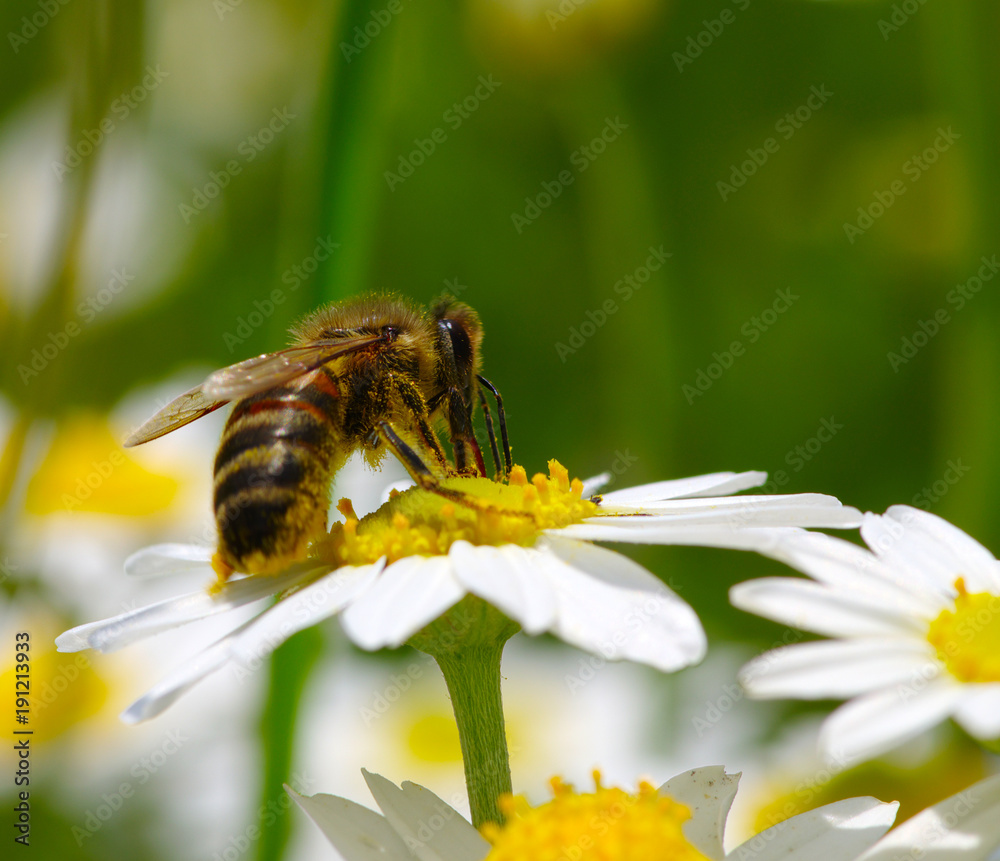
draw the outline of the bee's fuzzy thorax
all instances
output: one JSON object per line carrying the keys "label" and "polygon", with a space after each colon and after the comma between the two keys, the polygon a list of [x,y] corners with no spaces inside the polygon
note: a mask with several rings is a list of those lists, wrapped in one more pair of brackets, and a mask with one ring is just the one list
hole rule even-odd
{"label": "bee's fuzzy thorax", "polygon": [[418,336],[430,335],[429,326],[423,313],[408,299],[398,294],[384,293],[373,293],[326,305],[291,326],[290,332],[293,344],[303,344],[325,339],[368,333],[377,334],[385,327],[391,325],[396,327],[403,333],[411,333]]}

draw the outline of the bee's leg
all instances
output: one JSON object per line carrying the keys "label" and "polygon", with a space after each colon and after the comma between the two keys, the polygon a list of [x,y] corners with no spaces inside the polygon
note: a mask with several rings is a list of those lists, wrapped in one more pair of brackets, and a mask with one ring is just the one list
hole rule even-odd
{"label": "bee's leg", "polygon": [[[418,453],[401,437],[387,421],[382,420],[377,423],[376,433],[403,464],[415,482],[420,488],[434,493],[458,504],[481,511],[496,510],[489,502],[451,488],[443,487],[440,482]],[[530,516],[527,512],[509,511],[516,516]]]}
{"label": "bee's leg", "polygon": [[438,482],[438,478],[434,474],[417,451],[401,438],[387,421],[380,420],[372,435],[382,439],[388,447],[402,463],[417,485],[426,489]]}
{"label": "bee's leg", "polygon": [[477,393],[483,413],[494,465],[495,467],[495,477],[498,481],[503,479],[502,469],[492,417],[489,406],[482,388],[477,387]]}
{"label": "bee's leg", "polygon": [[452,418],[450,425],[452,446],[455,453],[456,469],[462,474],[467,470],[466,455],[466,444],[472,452],[479,475],[486,478],[486,469],[481,448],[472,430],[471,423],[471,412],[462,393],[459,389],[453,387],[448,390],[447,395],[449,399],[449,414]]}
{"label": "bee's leg", "polygon": [[451,468],[449,464],[435,432],[428,421],[428,408],[420,391],[415,384],[408,381],[394,380],[393,384],[408,410],[413,416],[417,430],[424,444],[447,474],[451,472]]}
{"label": "bee's leg", "polygon": [[[505,414],[501,395],[491,382],[481,375],[477,374],[477,378],[481,385],[490,391],[494,397],[497,405],[498,420],[500,427],[505,466],[505,477],[509,477],[512,465]],[[491,435],[491,440],[495,448],[495,439]],[[489,423],[490,430],[492,428],[491,422]]]}

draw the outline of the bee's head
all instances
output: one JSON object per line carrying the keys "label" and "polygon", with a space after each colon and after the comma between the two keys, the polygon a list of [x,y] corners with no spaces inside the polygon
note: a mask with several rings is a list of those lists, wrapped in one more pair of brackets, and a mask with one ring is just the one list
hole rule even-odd
{"label": "bee's head", "polygon": [[443,362],[453,362],[454,369],[463,388],[468,387],[475,374],[479,371],[480,353],[483,331],[477,313],[470,307],[446,295],[436,302],[431,311],[437,330],[438,348]]}

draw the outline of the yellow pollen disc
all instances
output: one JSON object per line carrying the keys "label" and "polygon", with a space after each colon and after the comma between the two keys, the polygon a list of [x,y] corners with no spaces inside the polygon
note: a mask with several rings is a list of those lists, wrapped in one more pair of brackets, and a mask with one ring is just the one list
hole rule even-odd
{"label": "yellow pollen disc", "polygon": [[1000,681],[1000,596],[989,593],[968,594],[963,580],[960,576],[955,583],[957,593],[954,609],[945,609],[930,625],[927,637],[936,650],[939,658],[955,678],[967,683]]}
{"label": "yellow pollen disc", "polygon": [[709,861],[682,834],[682,824],[690,818],[690,809],[667,796],[661,795],[648,783],[640,783],[637,795],[631,795],[620,789],[601,787],[599,773],[594,772],[595,792],[585,794],[577,793],[572,786],[554,777],[552,781],[553,800],[532,808],[522,796],[507,796],[501,799],[501,809],[507,817],[506,825],[487,824],[482,829],[483,835],[493,846],[485,861],[565,861],[633,861],[637,859],[668,859],[672,861]]}
{"label": "yellow pollen disc", "polygon": [[344,524],[335,524],[328,537],[317,545],[318,554],[336,566],[368,564],[386,556],[390,562],[412,555],[445,555],[455,541],[464,540],[476,545],[514,544],[531,547],[543,530],[564,527],[596,514],[598,505],[582,497],[583,485],[579,479],[570,480],[567,470],[554,459],[549,464],[549,475],[537,474],[529,481],[523,467],[514,466],[507,484],[480,477],[457,477],[441,481],[442,487],[462,497],[452,500],[434,492],[413,488],[393,497],[377,511],[358,521],[349,501],[342,500],[338,507],[346,518]]}

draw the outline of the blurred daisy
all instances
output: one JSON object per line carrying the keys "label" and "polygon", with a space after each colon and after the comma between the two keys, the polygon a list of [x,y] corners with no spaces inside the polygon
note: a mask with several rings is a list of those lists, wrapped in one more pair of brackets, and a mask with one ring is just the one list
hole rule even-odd
{"label": "blurred daisy", "polygon": [[634,795],[602,786],[596,772],[594,793],[578,793],[570,786],[553,780],[553,801],[532,808],[523,798],[505,798],[508,821],[504,826],[487,825],[481,834],[432,792],[408,781],[400,788],[378,775],[365,772],[365,778],[382,815],[349,800],[328,795],[306,797],[288,791],[328,838],[342,861],[405,861],[431,857],[445,861],[551,861],[570,857],[584,861],[630,861],[637,858],[668,858],[674,861],[719,861],[749,858],[761,861],[881,861],[906,857],[946,857],[951,861],[983,860],[1000,842],[1000,777],[989,778],[926,810],[884,837],[894,820],[898,803],[885,804],[869,797],[846,799],[794,817],[766,830],[727,853],[723,843],[726,820],[738,786],[739,775],[726,775],[722,766],[695,769],[669,780],[658,791],[644,783]]}
{"label": "blurred daisy", "polygon": [[[706,638],[694,611],[647,570],[626,557],[590,543],[594,541],[700,545],[766,551],[802,526],[852,527],[860,522],[859,512],[821,494],[721,497],[765,482],[766,473],[723,473],[652,484],[588,498],[599,482],[570,481],[566,469],[551,460],[549,477],[538,473],[529,481],[523,468],[515,467],[507,485],[476,477],[444,481],[445,488],[461,491],[470,504],[457,504],[417,488],[396,495],[375,512],[359,521],[347,500],[338,506],[347,519],[314,545],[313,555],[276,576],[240,578],[65,632],[56,642],[62,652],[93,648],[109,652],[160,631],[279,596],[280,601],[241,626],[151,690],[122,715],[130,723],[157,715],[193,684],[229,662],[254,663],[299,630],[338,614],[348,636],[365,650],[399,646],[470,594],[498,608],[531,635],[547,632],[608,660],[633,660],[670,673],[702,659]],[[133,573],[164,573],[210,565],[211,548],[165,544],[134,555],[125,565]]]}
{"label": "blurred daisy", "polygon": [[815,582],[794,578],[769,578],[738,584],[729,594],[736,607],[837,640],[793,645],[763,654],[741,670],[741,682],[751,696],[811,699],[854,697],[831,714],[821,729],[820,746],[829,760],[849,762],[877,755],[951,717],[978,740],[996,739],[1000,731],[1000,564],[988,550],[956,527],[934,515],[906,506],[893,506],[882,516],[866,513],[861,532],[871,551],[827,535],[801,532],[789,536],[768,554],[811,576]]}

